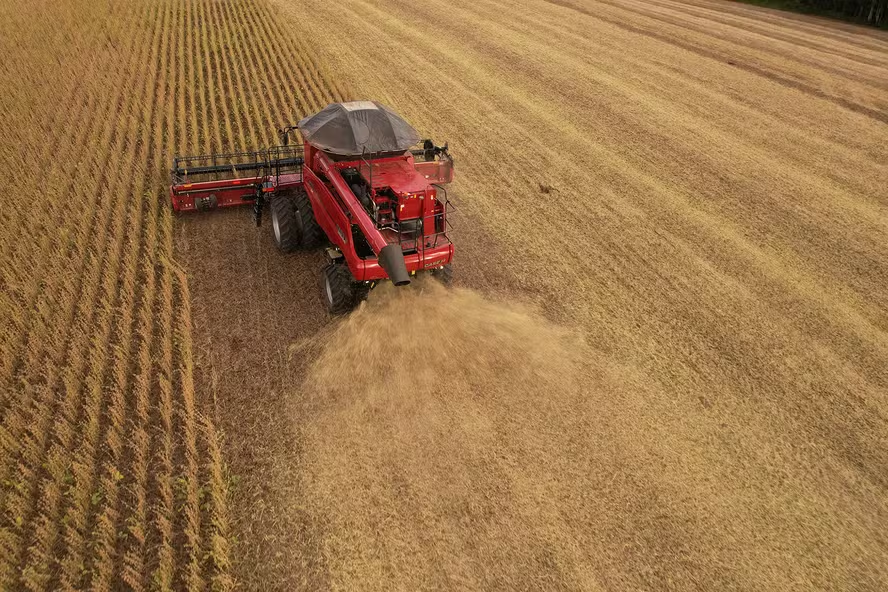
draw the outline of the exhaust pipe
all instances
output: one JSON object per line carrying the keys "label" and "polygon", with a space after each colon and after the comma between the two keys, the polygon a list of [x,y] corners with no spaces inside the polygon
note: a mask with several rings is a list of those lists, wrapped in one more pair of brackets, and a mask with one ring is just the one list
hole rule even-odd
{"label": "exhaust pipe", "polygon": [[411,280],[404,259],[402,250],[399,244],[389,244],[380,250],[378,256],[378,260],[381,266],[385,271],[395,286],[404,286],[410,284]]}

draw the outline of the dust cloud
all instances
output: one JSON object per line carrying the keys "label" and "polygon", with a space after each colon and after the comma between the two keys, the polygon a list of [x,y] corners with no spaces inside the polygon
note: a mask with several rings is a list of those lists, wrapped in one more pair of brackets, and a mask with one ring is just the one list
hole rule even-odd
{"label": "dust cloud", "polygon": [[326,407],[331,398],[347,397],[349,404],[388,405],[410,409],[418,399],[447,400],[451,394],[476,399],[506,395],[536,398],[553,389],[561,391],[571,388],[577,377],[577,363],[585,347],[580,336],[548,322],[528,307],[486,299],[476,292],[459,288],[448,290],[433,280],[422,278],[408,288],[399,290],[386,283],[371,292],[370,297],[359,309],[316,339],[313,349],[319,352],[309,372],[309,381]]}
{"label": "dust cloud", "polygon": [[382,285],[358,310],[309,344],[302,344],[300,354],[313,351],[296,418],[303,445],[304,503],[315,525],[326,577],[333,589],[421,589],[460,586],[482,589],[516,589],[531,582],[589,589],[592,583],[583,581],[587,559],[576,545],[584,530],[584,514],[596,509],[586,498],[594,489],[586,480],[598,478],[588,466],[601,464],[596,457],[606,449],[594,424],[602,417],[604,395],[589,363],[590,351],[576,332],[551,324],[528,307],[492,301],[466,289],[447,290],[430,280],[401,290]]}

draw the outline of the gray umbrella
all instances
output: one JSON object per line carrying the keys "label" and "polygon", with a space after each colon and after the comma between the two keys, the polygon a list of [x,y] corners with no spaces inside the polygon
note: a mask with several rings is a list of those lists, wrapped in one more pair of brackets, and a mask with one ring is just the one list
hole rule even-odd
{"label": "gray umbrella", "polygon": [[351,102],[331,104],[319,112],[300,120],[298,127],[305,140],[324,151],[339,155],[357,156],[365,153],[390,152],[398,152],[406,150],[421,140],[420,136],[414,128],[390,109],[375,101],[355,101]]}

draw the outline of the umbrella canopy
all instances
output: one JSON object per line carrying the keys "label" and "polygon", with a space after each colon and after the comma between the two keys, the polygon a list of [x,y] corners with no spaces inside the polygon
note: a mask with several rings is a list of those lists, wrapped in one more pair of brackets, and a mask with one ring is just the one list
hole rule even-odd
{"label": "umbrella canopy", "polygon": [[319,112],[301,120],[298,125],[304,139],[324,151],[339,155],[356,156],[364,153],[397,152],[406,150],[421,140],[420,136],[414,128],[390,109],[375,101],[356,101],[329,105]]}

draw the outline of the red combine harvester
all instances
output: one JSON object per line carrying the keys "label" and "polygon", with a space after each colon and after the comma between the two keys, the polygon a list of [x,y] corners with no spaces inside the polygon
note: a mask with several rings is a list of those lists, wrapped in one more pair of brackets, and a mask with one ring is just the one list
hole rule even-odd
{"label": "red combine harvester", "polygon": [[[256,224],[260,225],[264,205],[270,206],[275,243],[283,253],[330,244],[326,250],[329,261],[323,272],[322,294],[331,314],[347,313],[379,282],[389,278],[396,286],[408,285],[415,274],[427,271],[449,285],[454,247],[448,236],[448,202],[443,185],[452,182],[453,164],[446,143],[442,148],[429,140],[422,141],[416,131],[393,111],[376,102],[360,101],[334,104],[292,126],[280,130],[282,145],[255,152],[176,157],[171,172],[170,199],[176,212],[253,204]],[[290,146],[290,134],[300,132],[303,146]]]}

